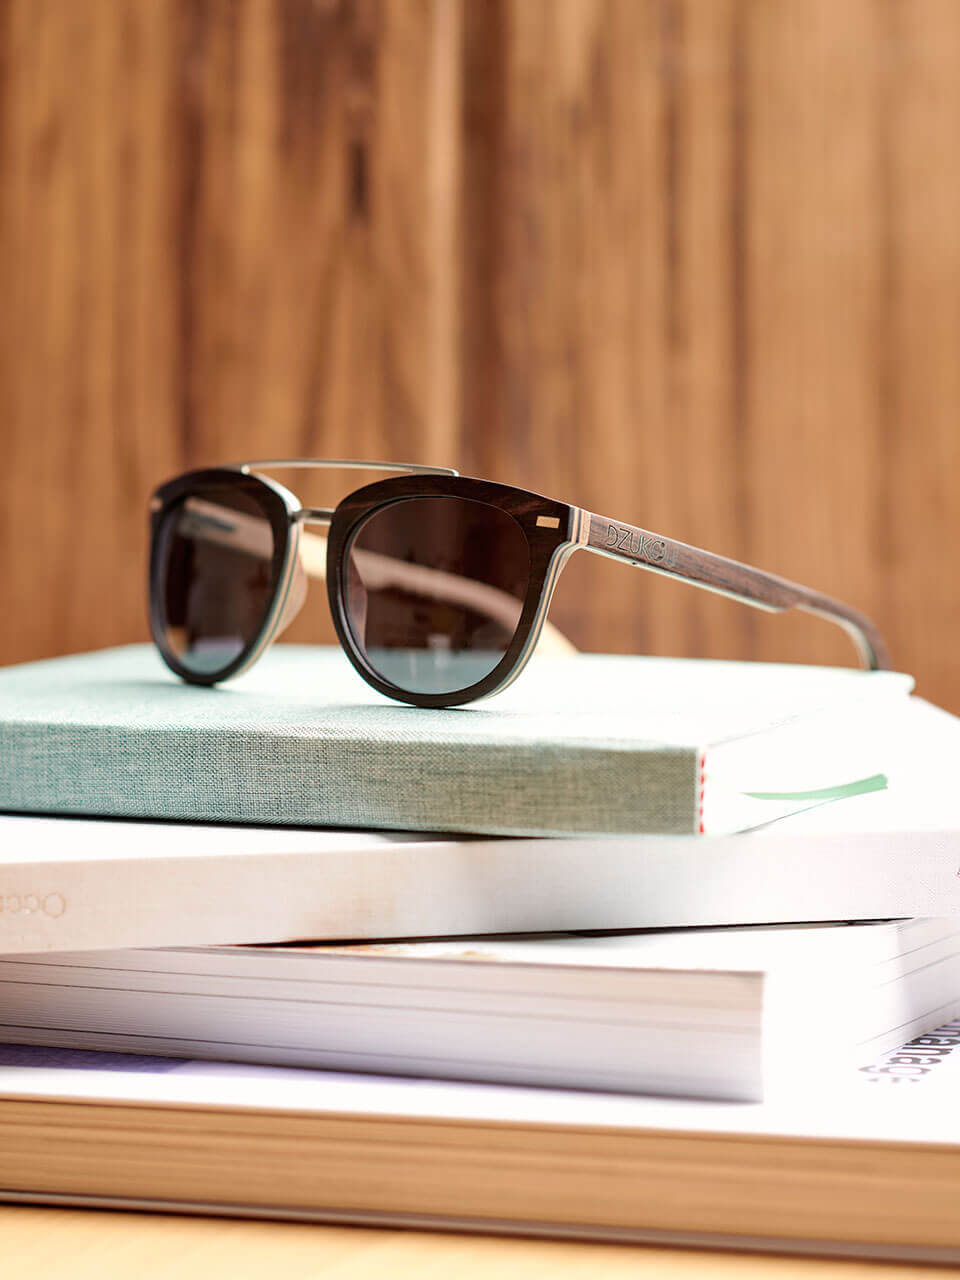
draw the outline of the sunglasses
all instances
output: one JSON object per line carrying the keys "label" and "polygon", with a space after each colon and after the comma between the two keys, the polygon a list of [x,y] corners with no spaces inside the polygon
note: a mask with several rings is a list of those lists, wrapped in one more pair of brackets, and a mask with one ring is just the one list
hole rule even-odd
{"label": "sunglasses", "polygon": [[[192,471],[161,485],[151,501],[150,609],[152,635],[167,665],[185,681],[206,686],[222,682],[249,668],[292,620],[304,601],[307,578],[325,579],[333,619],[341,646],[360,675],[378,691],[400,701],[431,708],[463,704],[501,691],[522,671],[539,639],[550,639],[554,649],[571,648],[545,620],[560,570],[575,551],[587,550],[715,591],[756,607],[778,612],[796,608],[844,626],[857,644],[864,667],[890,668],[887,650],[875,626],[858,611],[811,590],[746,565],[528,491],[425,466],[339,461],[279,460]],[[305,507],[288,489],[260,473],[264,470],[318,467],[401,473],[356,489],[334,508]]]}

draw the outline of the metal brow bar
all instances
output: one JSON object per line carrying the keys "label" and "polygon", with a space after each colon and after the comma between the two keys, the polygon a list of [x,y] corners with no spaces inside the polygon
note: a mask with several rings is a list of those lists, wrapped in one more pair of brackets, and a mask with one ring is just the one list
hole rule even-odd
{"label": "metal brow bar", "polygon": [[420,464],[343,459],[287,458],[289,459],[269,459],[230,464],[244,474],[248,474],[255,469],[306,469],[317,468],[383,471],[413,474],[438,474],[456,476],[460,474],[454,469],[445,467]]}
{"label": "metal brow bar", "polygon": [[892,669],[892,663],[885,643],[877,628],[865,615],[839,601],[778,576],[739,562],[593,513],[582,512],[580,542],[584,548],[645,569],[685,581],[755,607],[774,612],[783,612],[792,608],[815,615],[843,627],[855,642],[863,665],[871,670]]}

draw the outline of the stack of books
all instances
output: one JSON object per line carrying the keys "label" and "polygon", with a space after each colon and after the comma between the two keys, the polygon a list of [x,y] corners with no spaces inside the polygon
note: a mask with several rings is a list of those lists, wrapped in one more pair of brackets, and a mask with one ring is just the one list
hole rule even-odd
{"label": "stack of books", "polygon": [[339,652],[279,646],[228,691],[180,686],[142,646],[0,671],[0,1199],[17,1200],[919,1258],[960,1259],[960,1129],[952,1119],[960,1052],[960,827],[953,798],[960,721],[916,698],[906,676],[797,667],[582,656],[535,662],[523,681],[492,702],[452,713],[388,705],[355,680]]}

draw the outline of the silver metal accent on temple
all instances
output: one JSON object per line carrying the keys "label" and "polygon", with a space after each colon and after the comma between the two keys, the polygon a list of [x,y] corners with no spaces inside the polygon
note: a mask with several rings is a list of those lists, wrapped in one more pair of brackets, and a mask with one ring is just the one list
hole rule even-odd
{"label": "silver metal accent on temple", "polygon": [[573,520],[570,535],[570,541],[580,547],[589,549],[590,518],[590,512],[582,508],[573,508]]}

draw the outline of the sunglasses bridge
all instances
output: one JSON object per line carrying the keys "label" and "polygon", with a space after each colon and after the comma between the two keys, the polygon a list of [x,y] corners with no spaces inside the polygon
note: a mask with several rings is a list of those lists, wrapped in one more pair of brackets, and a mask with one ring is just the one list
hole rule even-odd
{"label": "sunglasses bridge", "polygon": [[324,508],[304,507],[293,513],[292,517],[295,522],[300,524],[321,525],[329,526],[332,522],[335,512],[334,508]]}

